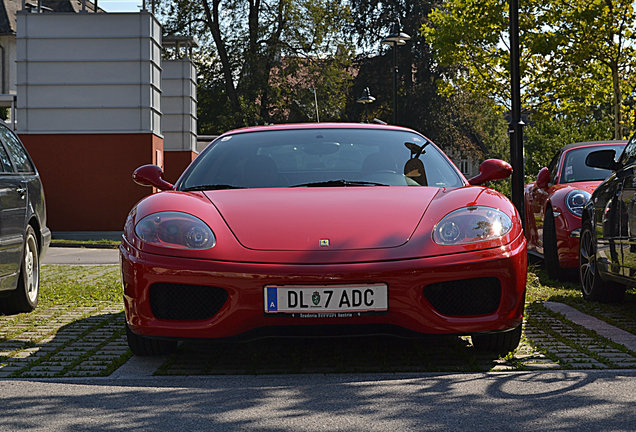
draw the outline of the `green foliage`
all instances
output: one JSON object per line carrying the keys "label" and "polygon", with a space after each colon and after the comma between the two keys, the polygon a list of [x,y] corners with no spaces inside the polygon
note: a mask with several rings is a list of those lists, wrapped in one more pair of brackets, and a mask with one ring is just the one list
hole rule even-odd
{"label": "green foliage", "polygon": [[[529,117],[527,158],[531,171],[552,155],[553,150],[569,142],[598,138],[625,138],[634,131],[634,92],[636,85],[633,71],[636,64],[635,42],[636,15],[631,0],[596,0],[585,2],[528,0],[520,3],[520,24],[522,91],[522,105]],[[445,69],[444,80],[440,82],[440,92],[447,94],[466,92],[489,98],[494,106],[510,109],[509,95],[508,2],[503,0],[450,0],[442,3],[431,12],[421,28],[421,34],[431,46],[436,58]],[[613,123],[608,131],[608,120]]]}
{"label": "green foliage", "polygon": [[199,77],[199,134],[216,134],[232,128],[273,122],[310,121],[315,119],[314,90],[317,95],[320,118],[341,120],[351,79],[349,67],[351,61],[350,48],[344,29],[351,20],[348,6],[332,0],[267,0],[255,1],[233,0],[166,0],[162,7],[162,19],[166,33],[195,34],[205,47],[197,57]]}
{"label": "green foliage", "polygon": [[85,266],[53,265],[43,267],[40,284],[41,288],[39,303],[42,307],[57,305],[66,305],[70,308],[82,306],[91,306],[98,302],[106,302],[114,304],[121,303],[122,291],[118,266]]}
{"label": "green foliage", "polygon": [[612,139],[613,129],[612,119],[607,116],[603,118],[575,119],[570,117],[560,118],[548,118],[541,121],[531,128],[527,128],[525,135],[525,172],[534,178],[542,167],[547,166],[557,151],[566,144],[578,142]]}

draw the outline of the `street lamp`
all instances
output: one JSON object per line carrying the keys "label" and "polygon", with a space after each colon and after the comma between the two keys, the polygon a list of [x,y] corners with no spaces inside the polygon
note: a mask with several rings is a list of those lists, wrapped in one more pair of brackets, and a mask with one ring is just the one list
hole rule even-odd
{"label": "street lamp", "polygon": [[520,74],[519,21],[519,0],[509,0],[510,38],[510,66],[511,88],[511,119],[509,127],[510,145],[510,159],[513,170],[511,184],[511,198],[520,215],[522,223],[525,228],[525,216],[523,190],[524,186],[523,134],[523,129],[524,123],[521,118]]}
{"label": "street lamp", "polygon": [[399,18],[398,18],[392,27],[391,33],[380,42],[383,44],[392,45],[393,49],[393,61],[394,65],[393,86],[393,124],[397,124],[398,115],[397,114],[398,81],[399,75],[397,52],[397,47],[406,44],[406,42],[412,38],[407,34],[402,31],[401,24]]}
{"label": "street lamp", "polygon": [[376,100],[377,99],[373,96],[372,96],[368,87],[366,87],[363,91],[362,96],[356,100],[356,102],[364,105],[365,119],[368,123],[368,105]]}

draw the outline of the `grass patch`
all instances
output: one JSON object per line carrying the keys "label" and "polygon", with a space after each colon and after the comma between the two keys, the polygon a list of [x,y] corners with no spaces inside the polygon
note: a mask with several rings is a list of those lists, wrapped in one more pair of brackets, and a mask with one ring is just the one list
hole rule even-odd
{"label": "grass patch", "polygon": [[119,240],[100,239],[98,240],[74,240],[56,239],[52,239],[50,245],[50,246],[55,247],[67,247],[71,246],[80,247],[101,247],[116,248],[120,245],[121,241]]}
{"label": "grass patch", "polygon": [[41,274],[39,307],[62,305],[70,307],[94,306],[96,302],[105,302],[115,304],[122,304],[122,292],[119,269],[118,265],[99,265],[89,266],[67,265],[45,265]]}
{"label": "grass patch", "polygon": [[530,264],[528,270],[526,305],[538,302],[549,301],[564,303],[626,331],[636,334],[636,288],[627,288],[624,301],[620,303],[606,303],[590,302],[583,299],[576,276],[572,276],[570,280],[562,281],[556,281],[549,278],[543,268],[536,264]]}

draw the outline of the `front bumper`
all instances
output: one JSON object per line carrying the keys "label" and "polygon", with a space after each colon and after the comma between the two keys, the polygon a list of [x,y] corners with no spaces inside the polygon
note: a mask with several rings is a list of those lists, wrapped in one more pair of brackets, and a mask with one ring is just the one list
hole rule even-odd
{"label": "front bumper", "polygon": [[579,241],[581,225],[581,218],[574,215],[568,212],[564,212],[555,218],[555,228],[557,240],[557,250],[560,268],[571,268],[578,267],[579,261]]}
{"label": "front bumper", "polygon": [[[445,334],[465,334],[488,331],[502,331],[514,328],[521,323],[524,304],[527,268],[526,244],[525,237],[521,235],[510,244],[499,248],[419,259],[347,264],[308,265],[241,263],[167,257],[140,252],[123,239],[120,249],[126,319],[131,331],[146,336],[184,338],[222,338],[233,337],[259,330],[291,327],[337,326],[341,329],[380,326],[395,327],[418,333]],[[385,282],[388,286],[389,300],[388,312],[378,315],[320,318],[305,318],[266,316],[264,312],[263,290],[265,285],[307,284],[360,284]],[[494,312],[479,315],[457,316],[445,315],[435,309],[424,294],[424,288],[432,284],[477,278],[497,278],[501,290],[500,301]],[[227,292],[227,299],[214,315],[206,319],[187,320],[159,319],[154,315],[150,302],[150,287],[154,284],[191,285],[217,287]]]}

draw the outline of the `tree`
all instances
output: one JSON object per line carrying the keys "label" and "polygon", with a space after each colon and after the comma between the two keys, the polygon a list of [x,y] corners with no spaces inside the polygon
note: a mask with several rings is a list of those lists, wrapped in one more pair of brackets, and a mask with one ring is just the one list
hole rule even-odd
{"label": "tree", "polygon": [[[216,103],[225,107],[231,112],[224,117],[233,127],[266,123],[285,120],[286,115],[295,116],[295,109],[281,110],[283,99],[299,101],[298,106],[303,105],[308,88],[314,88],[322,97],[322,105],[336,112],[344,106],[341,101],[342,89],[341,84],[346,86],[346,58],[336,54],[347,50],[347,40],[342,30],[349,19],[348,8],[333,0],[168,0],[163,9],[163,21],[167,31],[176,33],[193,32],[205,43],[213,45],[213,59],[210,65],[199,69],[214,75],[201,80],[212,85],[199,94],[224,96],[224,103]],[[340,65],[340,76],[331,68],[332,80],[320,79],[312,68],[319,63],[323,65],[330,59],[335,59],[333,63]],[[340,83],[331,90],[327,87],[335,81]]]}
{"label": "tree", "polygon": [[633,129],[633,124],[624,124],[626,106],[623,104],[626,97],[633,93],[636,83],[634,75],[636,63],[636,32],[636,18],[632,0],[593,0],[585,2],[577,2],[570,0],[553,1],[552,6],[546,15],[554,27],[554,31],[547,34],[546,39],[554,39],[550,56],[554,61],[552,71],[558,70],[558,66],[569,64],[577,74],[581,87],[591,87],[599,97],[599,103],[602,97],[611,98],[614,123],[614,139],[624,138],[626,130]]}
{"label": "tree", "polygon": [[398,47],[399,75],[399,96],[398,101],[399,123],[422,132],[449,153],[467,151],[480,153],[484,156],[500,155],[506,144],[505,127],[501,110],[497,110],[482,96],[464,91],[448,94],[437,91],[443,82],[446,70],[436,59],[430,45],[418,32],[439,1],[407,1],[351,0],[353,20],[351,32],[359,47],[359,53],[355,62],[358,72],[353,85],[353,95],[349,102],[348,111],[352,120],[364,118],[363,107],[354,102],[368,86],[377,99],[370,107],[369,117],[387,120],[391,117],[392,103],[392,47],[378,43],[389,33],[396,19],[400,19],[403,30],[413,38],[403,46]]}
{"label": "tree", "polygon": [[[527,0],[520,4],[522,91],[522,105],[532,116],[535,124],[557,118],[566,119],[569,124],[584,124],[599,118],[598,111],[611,107],[615,138],[622,138],[633,128],[634,50],[635,37],[632,31],[636,23],[632,5],[629,0],[592,0],[587,2]],[[448,67],[443,90],[448,95],[459,89],[491,98],[493,103],[509,109],[508,46],[508,2],[503,0],[448,0],[432,11],[427,22],[422,28],[422,34],[431,45],[440,64]]]}

